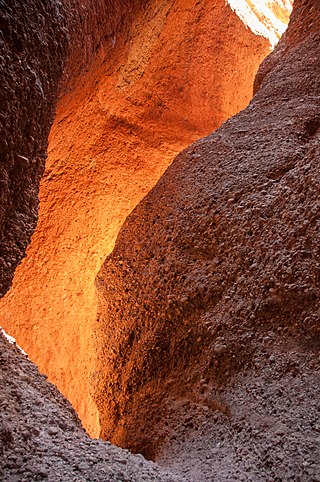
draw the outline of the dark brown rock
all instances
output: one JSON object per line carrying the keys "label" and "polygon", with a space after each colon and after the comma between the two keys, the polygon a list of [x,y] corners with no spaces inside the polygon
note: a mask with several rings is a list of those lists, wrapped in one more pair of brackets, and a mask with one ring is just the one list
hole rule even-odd
{"label": "dark brown rock", "polygon": [[37,197],[39,182],[44,168],[49,130],[53,119],[59,81],[66,58],[67,38],[63,8],[60,2],[56,0],[44,4],[39,0],[25,2],[20,0],[7,1],[3,0],[0,4],[0,130],[0,186],[0,297],[8,290],[15,269],[23,256],[36,224],[38,204]]}
{"label": "dark brown rock", "polygon": [[[262,65],[256,81],[256,95],[247,109],[228,121],[213,134],[197,142],[180,154],[155,187],[131,214],[121,231],[112,255],[107,259],[96,283],[100,297],[100,308],[96,328],[97,359],[95,395],[99,408],[103,436],[154,458],[171,443],[174,412],[184,413],[184,399],[194,404],[189,423],[197,426],[196,405],[220,411],[225,418],[223,433],[228,432],[228,417],[238,417],[242,398],[248,398],[246,417],[257,410],[256,402],[248,394],[245,387],[257,383],[266,386],[279,379],[279,392],[267,391],[260,408],[266,418],[271,414],[289,420],[296,440],[301,440],[303,429],[299,424],[303,408],[288,409],[288,400],[298,396],[303,385],[308,402],[319,397],[314,372],[318,366],[319,334],[319,181],[320,57],[319,2],[297,0],[289,29],[274,52]],[[243,470],[244,480],[289,480],[276,460],[265,463],[261,454],[255,453],[255,443],[252,437],[242,442],[247,450],[249,468],[245,468],[246,455],[225,475],[212,466],[210,476],[217,475],[219,480],[242,480],[234,467]],[[287,446],[284,450],[284,466],[294,465],[294,457]],[[309,422],[305,428],[314,444],[318,435],[307,415]],[[317,469],[304,474],[296,469],[297,480],[311,480]],[[319,469],[319,454],[312,453],[313,462]],[[196,479],[194,471],[191,480],[210,480],[203,476]],[[244,421],[238,426],[246,433]],[[267,451],[268,441],[260,445]],[[253,430],[257,430],[257,422],[252,422]],[[258,476],[252,467],[260,467]]]}
{"label": "dark brown rock", "polygon": [[[53,481],[70,482],[88,480],[97,482],[109,480],[134,482],[138,480],[178,482],[180,478],[171,475],[159,467],[114,446],[108,442],[104,443],[100,440],[91,440],[84,431],[78,417],[67,400],[59,393],[55,386],[46,381],[37,369],[17,347],[8,343],[0,331],[0,482],[30,482],[46,479]],[[56,428],[62,425],[63,429]]]}

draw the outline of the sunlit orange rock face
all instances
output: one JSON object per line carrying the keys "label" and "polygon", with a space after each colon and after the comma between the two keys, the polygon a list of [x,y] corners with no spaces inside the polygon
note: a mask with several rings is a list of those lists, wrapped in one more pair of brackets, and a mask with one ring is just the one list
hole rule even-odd
{"label": "sunlit orange rock face", "polygon": [[248,104],[252,94],[253,79],[259,64],[270,50],[270,43],[264,38],[253,34],[223,0],[207,1],[151,1],[147,9],[137,10],[130,25],[123,30],[121,21],[117,32],[94,48],[96,56],[88,71],[73,79],[67,78],[50,137],[48,161],[40,192],[40,221],[24,261],[17,271],[11,291],[1,302],[0,320],[4,328],[13,335],[28,354],[70,400],[78,412],[87,430],[93,435],[99,435],[100,428],[97,408],[91,397],[90,383],[94,383],[94,356],[92,329],[97,309],[94,281],[104,259],[112,250],[116,236],[126,217],[160,177],[176,154],[196,139],[208,134]]}

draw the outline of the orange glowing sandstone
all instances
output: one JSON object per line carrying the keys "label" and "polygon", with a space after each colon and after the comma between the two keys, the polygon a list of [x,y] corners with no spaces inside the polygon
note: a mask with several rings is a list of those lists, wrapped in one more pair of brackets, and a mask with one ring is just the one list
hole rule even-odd
{"label": "orange glowing sandstone", "polygon": [[92,325],[96,316],[96,301],[94,281],[102,262],[112,249],[119,230],[127,215],[153,186],[178,152],[195,140],[211,132],[223,122],[246,106],[252,95],[253,80],[260,61],[270,52],[270,44],[265,38],[254,35],[223,0],[207,1],[179,0],[175,1],[154,1],[148,10],[136,16],[127,41],[123,41],[121,31],[110,40],[109,53],[98,47],[96,61],[87,73],[76,80],[72,91],[65,94],[59,102],[56,119],[51,132],[47,165],[41,186],[39,223],[26,257],[17,271],[11,291],[0,303],[0,323],[18,342],[72,403],[89,433],[94,436],[99,436],[99,415],[90,394],[90,383],[94,383]]}

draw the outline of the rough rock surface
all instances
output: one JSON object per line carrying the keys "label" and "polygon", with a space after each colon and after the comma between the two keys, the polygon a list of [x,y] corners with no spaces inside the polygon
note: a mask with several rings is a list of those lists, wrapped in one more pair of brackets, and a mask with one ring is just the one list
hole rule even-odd
{"label": "rough rock surface", "polygon": [[0,297],[9,289],[14,271],[24,255],[37,221],[39,183],[44,168],[49,132],[53,119],[59,82],[66,57],[67,43],[67,35],[61,3],[57,0],[45,3],[40,0],[29,2],[21,0],[13,0],[9,2],[2,0],[0,6],[0,163]]}
{"label": "rough rock surface", "polygon": [[97,281],[100,300],[99,316],[96,325],[97,362],[94,380],[103,436],[184,471],[190,480],[276,480],[319,481],[319,284],[320,100],[320,3],[309,0],[297,0],[288,30],[273,54],[263,63],[256,79],[256,94],[248,108],[227,122],[213,134],[197,142],[178,156],[158,183],[128,218],[121,231],[112,254],[106,261]]}
{"label": "rough rock surface", "polygon": [[56,118],[50,137],[47,167],[41,184],[39,222],[26,258],[16,273],[12,289],[0,304],[0,324],[15,337],[28,354],[70,400],[90,433],[99,435],[99,421],[96,407],[91,398],[89,374],[93,369],[92,325],[96,317],[97,301],[93,282],[104,259],[112,250],[116,236],[125,218],[157,181],[177,153],[196,139],[206,135],[228,118],[246,106],[252,97],[253,80],[259,64],[269,51],[270,46],[267,40],[252,33],[222,0],[207,1],[181,0],[150,1],[147,8],[139,10],[139,2],[94,0],[64,1],[70,38],[69,59]]}
{"label": "rough rock surface", "polygon": [[0,481],[5,482],[30,482],[42,480],[54,482],[142,481],[178,481],[182,478],[170,475],[151,462],[146,461],[141,455],[134,455],[100,440],[92,440],[86,435],[76,414],[69,403],[58,391],[16,347],[10,346],[0,333]]}
{"label": "rough rock surface", "polygon": [[114,48],[114,38],[117,37],[118,43],[124,44],[127,40],[127,36],[132,27],[132,22],[135,15],[137,15],[141,7],[146,5],[149,0],[63,0],[64,9],[69,36],[69,43],[68,58],[62,81],[60,87],[60,94],[62,97],[66,92],[74,90],[78,81],[78,77],[92,69],[94,63],[102,63],[104,59],[110,57]]}

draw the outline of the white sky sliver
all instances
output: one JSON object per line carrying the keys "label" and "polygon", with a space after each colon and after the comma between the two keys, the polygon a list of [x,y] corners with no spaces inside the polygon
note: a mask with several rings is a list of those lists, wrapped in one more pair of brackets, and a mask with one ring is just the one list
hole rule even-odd
{"label": "white sky sliver", "polygon": [[233,10],[243,22],[246,25],[250,28],[253,33],[260,35],[268,39],[272,47],[276,45],[279,39],[286,29],[288,24],[282,22],[275,16],[270,7],[273,4],[281,4],[285,10],[290,12],[292,9],[292,0],[255,0],[254,3],[256,11],[264,18],[264,23],[261,21],[253,10],[248,4],[246,0],[227,0],[227,2]]}

